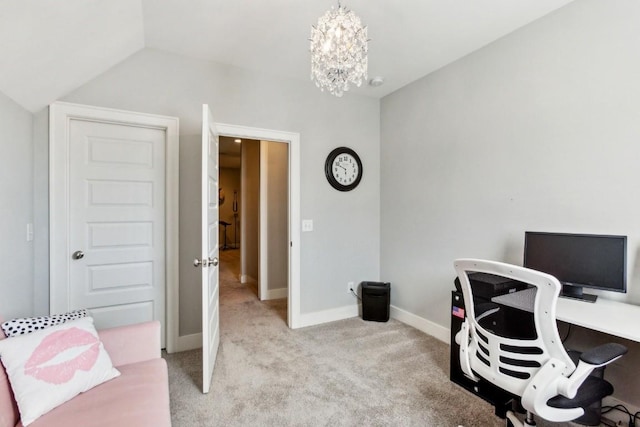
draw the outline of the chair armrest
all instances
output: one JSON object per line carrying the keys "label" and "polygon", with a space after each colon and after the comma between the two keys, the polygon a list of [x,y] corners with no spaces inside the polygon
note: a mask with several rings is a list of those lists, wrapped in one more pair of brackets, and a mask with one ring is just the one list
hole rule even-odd
{"label": "chair armrest", "polygon": [[601,366],[609,363],[627,353],[627,348],[621,344],[613,343],[607,343],[583,352],[580,357],[580,360],[591,365]]}
{"label": "chair armrest", "polygon": [[475,382],[479,382],[479,378],[475,375],[471,368],[471,364],[469,356],[469,331],[468,318],[462,323],[460,331],[455,335],[455,341],[460,347],[458,356],[460,361],[460,367],[466,377],[467,377]]}
{"label": "chair armrest", "polygon": [[137,324],[111,328],[98,331],[99,336],[115,367],[148,360],[160,358],[161,354],[160,323],[157,321],[152,321]]}
{"label": "chair armrest", "polygon": [[579,388],[585,380],[591,373],[595,369],[610,363],[622,356],[627,352],[627,348],[621,344],[611,343],[607,343],[599,346],[582,353],[578,365],[569,378],[563,378],[558,387],[559,393],[568,398],[573,399],[576,395]]}

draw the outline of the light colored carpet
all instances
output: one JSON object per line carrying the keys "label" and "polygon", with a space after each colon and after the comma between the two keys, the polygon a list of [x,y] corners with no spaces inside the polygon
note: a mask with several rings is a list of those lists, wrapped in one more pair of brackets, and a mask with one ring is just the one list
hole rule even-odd
{"label": "light colored carpet", "polygon": [[494,414],[493,407],[449,381],[449,346],[413,328],[394,320],[384,323],[368,322],[355,318],[292,331],[286,325],[286,299],[260,303],[253,290],[235,281],[236,251],[224,251],[221,265],[221,341],[210,394],[201,394],[201,350],[168,355],[172,421],[175,427],[190,426],[478,426],[487,427],[504,425]]}

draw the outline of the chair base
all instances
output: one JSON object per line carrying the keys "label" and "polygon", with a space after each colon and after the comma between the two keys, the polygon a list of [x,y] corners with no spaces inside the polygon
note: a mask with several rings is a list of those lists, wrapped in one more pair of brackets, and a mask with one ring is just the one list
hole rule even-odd
{"label": "chair base", "polygon": [[508,411],[506,415],[505,422],[506,427],[524,427],[528,426],[529,427],[537,425],[533,416],[533,413],[527,412],[524,420],[522,422],[513,411]]}
{"label": "chair base", "polygon": [[506,427],[522,427],[523,425],[521,421],[517,418],[513,412],[509,411],[508,411],[506,415],[505,422]]}

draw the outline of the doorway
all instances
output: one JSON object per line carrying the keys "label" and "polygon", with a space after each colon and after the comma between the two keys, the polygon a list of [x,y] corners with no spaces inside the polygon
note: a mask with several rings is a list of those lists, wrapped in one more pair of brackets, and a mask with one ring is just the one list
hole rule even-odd
{"label": "doorway", "polygon": [[[299,144],[300,140],[299,134],[294,133],[222,124],[217,123],[215,127],[217,133],[222,136],[240,140],[271,141],[286,144],[288,163],[287,177],[288,189],[286,197],[288,204],[287,216],[288,220],[287,225],[286,258],[288,262],[288,268],[286,272],[288,287],[286,292],[288,301],[287,308],[287,323],[290,328],[299,327],[300,309],[300,186]],[[239,229],[240,237],[247,231],[241,221]],[[225,202],[228,195],[225,191]],[[241,238],[240,249],[243,245]],[[242,200],[239,208],[242,209]]]}
{"label": "doorway", "polygon": [[219,136],[219,155],[220,167],[219,171],[220,255],[224,268],[240,282],[248,286],[260,301],[287,298],[288,294],[289,248],[289,175],[289,164],[288,144],[283,142],[253,140]]}

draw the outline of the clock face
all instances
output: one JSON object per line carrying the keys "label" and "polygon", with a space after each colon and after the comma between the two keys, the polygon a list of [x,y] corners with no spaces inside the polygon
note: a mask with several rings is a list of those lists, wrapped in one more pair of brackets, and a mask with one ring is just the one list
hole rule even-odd
{"label": "clock face", "polygon": [[362,177],[363,169],[361,160],[355,151],[346,147],[340,147],[333,150],[327,157],[325,165],[325,173],[328,181],[334,188],[340,191],[350,191],[357,187]]}
{"label": "clock face", "polygon": [[352,155],[344,153],[338,156],[333,160],[332,173],[334,178],[340,185],[347,186],[353,184],[359,175],[359,168],[355,159]]}

